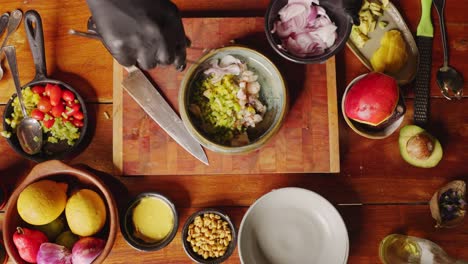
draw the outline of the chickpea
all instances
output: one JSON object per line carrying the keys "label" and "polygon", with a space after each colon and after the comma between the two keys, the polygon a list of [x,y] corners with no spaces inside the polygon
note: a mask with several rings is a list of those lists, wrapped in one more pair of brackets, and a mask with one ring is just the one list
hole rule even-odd
{"label": "chickpea", "polygon": [[194,222],[189,224],[188,229],[188,234],[186,239],[190,244],[194,253],[198,254],[205,259],[210,258],[217,258],[224,255],[232,239],[231,231],[227,222],[221,219],[221,216],[213,213],[207,213],[202,216],[195,217]]}

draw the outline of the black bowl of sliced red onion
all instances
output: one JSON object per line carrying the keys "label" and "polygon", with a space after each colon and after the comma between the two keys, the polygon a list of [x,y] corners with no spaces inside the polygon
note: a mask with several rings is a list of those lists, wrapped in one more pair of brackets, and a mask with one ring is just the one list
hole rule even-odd
{"label": "black bowl of sliced red onion", "polygon": [[345,0],[272,0],[267,10],[265,18],[265,29],[268,40],[273,49],[286,59],[298,63],[306,64],[323,62],[334,55],[342,49],[347,41],[352,28],[352,18],[345,11],[343,4]]}

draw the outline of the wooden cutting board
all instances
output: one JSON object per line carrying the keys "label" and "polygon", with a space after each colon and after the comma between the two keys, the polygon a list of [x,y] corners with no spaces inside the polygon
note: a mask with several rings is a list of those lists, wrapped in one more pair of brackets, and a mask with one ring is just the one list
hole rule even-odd
{"label": "wooden cutting board", "polygon": [[[206,166],[193,157],[168,136],[138,105],[120,86],[125,72],[120,65],[114,63],[113,105],[114,109],[113,159],[117,175],[130,175],[219,174],[290,173],[339,172],[339,153],[337,107],[335,58],[329,59],[325,64],[303,65],[292,63],[279,56],[268,44],[264,31],[264,19],[259,17],[247,18],[188,18],[183,20],[187,36],[192,40],[192,48],[188,49],[187,57],[188,61],[196,61],[206,50],[236,43],[244,45],[262,52],[276,64],[287,83],[290,95],[290,109],[284,125],[265,147],[252,153],[240,155],[223,155],[205,149],[210,165]],[[161,68],[147,72],[158,85],[159,89],[174,109],[178,110],[177,97],[180,83],[185,73],[176,72],[173,67]]]}

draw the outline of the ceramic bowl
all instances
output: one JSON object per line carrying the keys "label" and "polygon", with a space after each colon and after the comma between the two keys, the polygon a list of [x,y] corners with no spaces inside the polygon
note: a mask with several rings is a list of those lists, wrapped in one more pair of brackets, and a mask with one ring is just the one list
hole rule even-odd
{"label": "ceramic bowl", "polygon": [[117,207],[112,194],[99,177],[86,171],[75,168],[55,160],[44,162],[36,165],[26,177],[12,193],[7,204],[3,225],[3,238],[8,254],[13,261],[20,264],[26,262],[20,258],[16,247],[13,242],[13,235],[16,231],[16,227],[25,225],[24,221],[20,217],[17,210],[17,201],[20,194],[26,187],[32,183],[42,180],[48,179],[60,182],[65,182],[69,184],[68,191],[72,188],[88,188],[93,190],[101,196],[107,209],[107,214],[105,226],[99,233],[94,236],[104,239],[106,243],[104,248],[100,255],[95,259],[93,263],[102,263],[111,250],[113,246],[116,237],[118,226],[118,218]]}
{"label": "ceramic bowl", "polygon": [[[281,74],[274,64],[266,57],[257,51],[241,46],[230,46],[214,50],[205,55],[189,68],[182,81],[180,88],[178,101],[180,114],[186,128],[199,143],[205,147],[213,151],[226,154],[246,153],[258,149],[268,142],[280,128],[285,118],[288,108],[288,95],[285,83]],[[267,106],[267,110],[261,122],[257,124],[255,128],[248,128],[247,133],[250,141],[247,145],[236,147],[220,144],[212,140],[201,128],[201,121],[192,114],[188,109],[193,87],[202,78],[204,69],[207,67],[209,62],[214,59],[219,59],[227,55],[231,55],[247,63],[248,67],[254,71],[258,76],[258,81],[262,87],[260,91],[260,100]]]}
{"label": "ceramic bowl", "polygon": [[386,127],[379,130],[369,130],[366,126],[348,118],[345,112],[345,106],[344,108],[345,100],[346,96],[348,92],[353,86],[355,83],[367,75],[366,73],[355,78],[347,87],[343,95],[341,105],[342,114],[347,124],[353,131],[362,136],[366,138],[373,139],[383,139],[391,135],[399,128],[402,123],[404,119],[404,114],[406,110],[403,95],[401,89],[399,93],[400,97],[397,107],[401,107],[401,116],[394,118],[396,119],[391,121],[393,122]]}
{"label": "ceramic bowl", "polygon": [[266,194],[257,200],[248,210],[243,218],[239,229],[238,250],[241,263],[247,264],[254,263],[258,264],[277,263],[328,263],[343,264],[347,263],[349,248],[349,240],[347,231],[344,221],[334,206],[324,198],[315,192],[300,188],[289,187],[275,190]]}
{"label": "ceramic bowl", "polygon": [[271,0],[265,15],[265,32],[269,43],[274,50],[283,57],[293,62],[303,64],[320,63],[325,61],[343,49],[350,35],[352,27],[352,19],[345,11],[342,4],[346,1],[337,0],[320,1],[320,5],[325,9],[332,22],[334,22],[337,27],[337,38],[334,44],[321,55],[305,57],[298,57],[280,48],[281,41],[276,34],[272,33],[275,21],[279,20],[278,11],[288,3],[288,0]]}
{"label": "ceramic bowl", "polygon": [[[176,235],[179,223],[178,220],[178,215],[175,207],[173,203],[166,197],[158,193],[154,192],[144,192],[135,197],[129,204],[123,213],[121,217],[121,230],[122,234],[129,245],[138,250],[143,251],[154,251],[159,250],[167,246],[173,239]],[[174,218],[174,224],[172,229],[170,233],[162,240],[157,242],[151,243],[146,242],[134,236],[134,226],[132,218],[134,208],[135,208],[142,199],[148,197],[157,198],[164,202],[169,206],[172,211]]]}
{"label": "ceramic bowl", "polygon": [[[191,260],[197,263],[208,264],[216,264],[221,263],[227,260],[232,254],[235,249],[236,245],[237,233],[234,225],[228,216],[224,213],[218,210],[214,209],[205,209],[192,214],[186,221],[182,230],[182,241],[185,253],[191,258]],[[193,223],[195,218],[198,216],[202,216],[205,214],[212,214],[220,216],[220,219],[226,221],[231,229],[232,239],[228,246],[227,250],[223,256],[216,258],[209,258],[205,259],[201,256],[194,252],[192,248],[190,243],[187,241],[189,225]]]}
{"label": "ceramic bowl", "polygon": [[[13,129],[6,121],[7,117],[10,119],[13,112],[13,108],[12,104],[17,95],[15,93],[7,103],[3,116],[3,124],[4,130],[11,133],[10,137],[6,139],[15,152],[28,159],[36,162],[40,162],[48,160],[63,160],[68,159],[78,154],[83,148],[89,136],[87,132],[88,130],[89,117],[84,99],[70,86],[60,81],[49,80],[47,81],[40,81],[30,85],[31,88],[37,85],[44,86],[48,83],[59,85],[62,89],[71,91],[75,96],[81,106],[81,110],[84,116],[83,125],[80,129],[80,137],[75,141],[73,146],[68,145],[66,141],[60,141],[57,143],[51,143],[47,142],[47,134],[44,134],[43,140],[44,144],[41,152],[33,155],[24,152]],[[24,89],[29,86],[26,86],[21,89]]]}

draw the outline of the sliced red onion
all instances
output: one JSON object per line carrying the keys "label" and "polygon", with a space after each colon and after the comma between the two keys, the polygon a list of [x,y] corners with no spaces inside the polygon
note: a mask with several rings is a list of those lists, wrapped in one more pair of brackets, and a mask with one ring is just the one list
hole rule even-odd
{"label": "sliced red onion", "polygon": [[215,59],[210,62],[210,67],[204,71],[204,74],[212,76],[211,82],[216,83],[220,81],[225,75],[229,74],[238,75],[246,69],[246,65],[236,58],[230,55],[225,55],[221,60]]}
{"label": "sliced red onion", "polygon": [[65,247],[57,244],[51,243],[45,242],[47,243],[42,243],[39,249],[37,256],[37,263],[40,264],[70,264],[72,263],[72,259],[71,252]]}
{"label": "sliced red onion", "polygon": [[282,42],[282,48],[297,56],[301,57],[314,56],[322,54],[335,43],[337,36],[336,30],[337,28],[326,13],[325,9],[319,6],[319,0],[289,0],[287,5],[282,8],[279,12],[280,20],[276,21],[273,28],[272,33],[276,33]]}
{"label": "sliced red onion", "polygon": [[100,255],[104,248],[106,243],[104,240],[98,238],[90,237],[83,237],[74,244],[72,251],[72,260],[73,264],[90,264]]}

